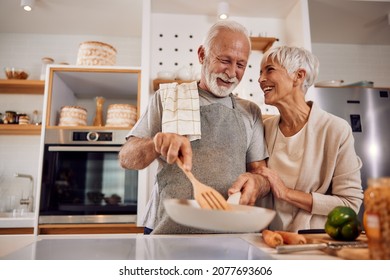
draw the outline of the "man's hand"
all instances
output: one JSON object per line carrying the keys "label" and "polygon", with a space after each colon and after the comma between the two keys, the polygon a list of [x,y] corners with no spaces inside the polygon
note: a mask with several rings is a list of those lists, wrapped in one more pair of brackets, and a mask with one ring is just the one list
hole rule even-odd
{"label": "man's hand", "polygon": [[165,157],[168,163],[171,164],[175,163],[177,158],[180,158],[182,160],[184,168],[190,171],[192,168],[192,150],[190,142],[186,136],[179,135],[174,133],[163,133],[161,132],[156,134],[153,140],[155,148],[155,151]]}
{"label": "man's hand", "polygon": [[257,199],[263,197],[270,192],[270,186],[268,180],[263,176],[258,173],[260,169],[266,166],[265,160],[260,161],[254,162],[247,164],[247,168],[248,172],[240,175],[228,191],[228,195],[241,191],[240,204],[247,205],[254,205]]}
{"label": "man's hand", "polygon": [[262,176],[258,174],[255,174],[248,172],[247,173],[241,174],[233,184],[231,188],[228,191],[229,195],[241,191],[240,204],[247,205],[255,205],[256,200],[262,197],[269,192],[269,188],[267,180]]}

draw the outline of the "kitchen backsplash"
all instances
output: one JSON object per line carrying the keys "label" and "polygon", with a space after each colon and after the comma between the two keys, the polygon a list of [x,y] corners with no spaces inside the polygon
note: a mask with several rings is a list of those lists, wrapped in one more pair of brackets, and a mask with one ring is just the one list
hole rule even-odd
{"label": "kitchen backsplash", "polygon": [[0,138],[0,212],[7,210],[11,207],[10,203],[18,203],[24,194],[25,197],[29,191],[31,186],[29,180],[22,178],[16,178],[13,174],[18,173],[32,175],[34,179],[34,187],[36,191],[36,187],[38,168],[39,148],[40,140],[40,136],[17,136],[19,137],[1,135]]}

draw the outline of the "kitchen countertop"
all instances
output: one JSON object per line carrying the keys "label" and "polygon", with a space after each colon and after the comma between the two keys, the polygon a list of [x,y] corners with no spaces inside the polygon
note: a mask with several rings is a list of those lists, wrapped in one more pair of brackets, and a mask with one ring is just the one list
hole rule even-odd
{"label": "kitchen countertop", "polygon": [[100,234],[98,235],[37,235],[6,235],[0,236],[0,259],[9,260],[28,260],[32,259],[41,260],[154,260],[197,260],[201,259],[216,260],[256,260],[261,259],[265,260],[276,259],[315,260],[340,259],[318,250],[285,254],[277,254],[276,250],[265,245],[260,234],[222,234],[200,235],[156,235],[130,234]]}

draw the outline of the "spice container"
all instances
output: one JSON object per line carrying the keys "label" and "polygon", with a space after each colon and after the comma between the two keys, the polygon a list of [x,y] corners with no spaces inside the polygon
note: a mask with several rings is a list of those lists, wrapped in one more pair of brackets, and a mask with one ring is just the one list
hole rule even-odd
{"label": "spice container", "polygon": [[6,111],[4,116],[3,119],[4,124],[16,124],[17,122],[17,113],[13,111]]}
{"label": "spice container", "polygon": [[26,114],[18,114],[18,124],[21,125],[25,125],[30,124],[30,119],[28,115]]}
{"label": "spice container", "polygon": [[390,177],[385,177],[381,178],[372,178],[368,179],[368,187],[364,194],[364,204],[365,210],[363,220],[363,222],[368,240],[369,251],[371,259],[390,259]]}

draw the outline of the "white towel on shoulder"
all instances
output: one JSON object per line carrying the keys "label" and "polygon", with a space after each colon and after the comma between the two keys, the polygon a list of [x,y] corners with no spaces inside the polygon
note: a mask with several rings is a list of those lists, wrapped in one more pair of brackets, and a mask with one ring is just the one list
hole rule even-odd
{"label": "white towel on shoulder", "polygon": [[200,115],[199,95],[196,81],[189,83],[181,83],[183,84],[174,83],[160,84],[160,94],[162,102],[163,111],[162,116],[162,132],[175,133],[188,136],[189,140],[193,141],[201,138]]}

